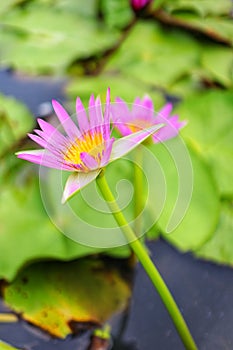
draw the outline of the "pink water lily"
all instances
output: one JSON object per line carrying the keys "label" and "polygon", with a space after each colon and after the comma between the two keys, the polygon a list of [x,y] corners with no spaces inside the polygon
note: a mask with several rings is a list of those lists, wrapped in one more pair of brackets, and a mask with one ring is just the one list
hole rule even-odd
{"label": "pink water lily", "polygon": [[171,115],[172,109],[172,104],[168,103],[161,109],[156,113],[154,110],[153,102],[151,98],[147,95],[141,100],[138,96],[134,102],[130,111],[127,103],[120,98],[116,98],[116,103],[111,105],[111,109],[113,118],[113,122],[115,126],[123,136],[126,136],[149,127],[161,124],[162,122],[163,126],[157,132],[152,135],[152,139],[154,143],[162,142],[176,136],[181,128],[186,125],[186,121],[180,121],[178,115]]}
{"label": "pink water lily", "polygon": [[18,152],[16,157],[44,166],[73,172],[67,180],[63,194],[62,203],[66,201],[78,191],[96,178],[103,168],[109,163],[121,157],[130,151],[161,127],[161,125],[157,125],[150,128],[145,128],[120,139],[115,139],[111,136],[110,121],[110,89],[107,90],[105,109],[103,114],[100,98],[95,99],[92,94],[89,101],[89,113],[86,112],[79,97],[76,102],[77,123],[73,121],[66,111],[57,101],[53,100],[52,104],[55,112],[66,134],[61,133],[58,129],[42,119],[37,119],[41,130],[34,130],[35,134],[27,134],[30,138],[43,148],[41,149]]}
{"label": "pink water lily", "polygon": [[130,3],[131,1],[131,5],[134,10],[137,11],[142,9],[152,1],[153,0],[131,0]]}

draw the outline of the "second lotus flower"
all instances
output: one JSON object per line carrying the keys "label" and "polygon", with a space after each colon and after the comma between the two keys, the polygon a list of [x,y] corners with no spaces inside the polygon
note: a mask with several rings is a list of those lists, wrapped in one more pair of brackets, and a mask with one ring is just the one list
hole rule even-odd
{"label": "second lotus flower", "polygon": [[111,105],[112,115],[114,125],[123,136],[129,135],[143,129],[153,126],[163,124],[164,126],[157,132],[152,135],[152,139],[154,143],[162,142],[172,138],[178,135],[180,129],[186,125],[186,121],[180,121],[178,115],[170,115],[172,111],[172,104],[168,103],[160,110],[156,113],[154,110],[153,102],[150,97],[146,95],[142,100],[138,96],[134,102],[131,111],[128,107],[128,104],[120,98],[116,98],[116,103]]}
{"label": "second lotus flower", "polygon": [[111,136],[110,121],[110,89],[107,90],[105,109],[103,114],[100,98],[96,98],[92,95],[89,101],[89,113],[87,114],[79,97],[76,103],[77,123],[73,121],[66,111],[57,101],[53,101],[53,107],[62,126],[66,134],[61,133],[54,126],[41,119],[37,119],[41,130],[34,130],[37,135],[33,134],[29,134],[30,138],[43,148],[41,149],[18,152],[17,157],[44,166],[73,172],[67,180],[63,194],[62,202],[65,202],[78,191],[96,178],[104,167],[109,163],[121,157],[133,149],[150,135],[156,132],[162,125],[158,124],[151,127],[136,132],[116,140]]}

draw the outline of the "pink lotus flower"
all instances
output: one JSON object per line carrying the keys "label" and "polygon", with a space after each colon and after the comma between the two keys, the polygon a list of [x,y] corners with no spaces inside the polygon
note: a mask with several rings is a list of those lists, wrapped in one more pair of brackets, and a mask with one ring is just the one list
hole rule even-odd
{"label": "pink lotus flower", "polygon": [[103,167],[134,149],[136,146],[161,127],[161,125],[152,126],[152,128],[141,130],[120,139],[115,139],[111,137],[110,122],[110,91],[108,88],[106,98],[106,102],[104,114],[102,112],[101,102],[98,96],[95,101],[93,94],[90,98],[89,103],[89,113],[87,114],[79,97],[76,102],[77,120],[77,124],[73,121],[62,106],[55,100],[52,101],[53,107],[62,126],[66,134],[66,136],[60,132],[53,126],[42,119],[37,119],[41,130],[34,130],[37,135],[33,134],[27,135],[44,149],[18,152],[16,157],[44,166],[73,172],[67,180],[63,194],[62,203],[66,201],[78,191],[96,178]]}
{"label": "pink lotus flower", "polygon": [[138,96],[135,100],[132,107],[132,110],[129,110],[128,105],[120,98],[116,98],[116,104],[111,105],[111,108],[114,126],[118,129],[122,136],[126,136],[152,126],[163,124],[164,126],[158,130],[155,134],[152,135],[152,139],[154,143],[162,142],[171,138],[175,137],[179,133],[179,129],[186,125],[186,121],[179,121],[178,115],[170,115],[172,108],[172,104],[168,103],[157,113],[155,113],[153,103],[149,96],[146,96],[141,100]]}
{"label": "pink lotus flower", "polygon": [[132,8],[136,11],[138,11],[142,9],[152,1],[153,0],[131,0],[131,4]]}

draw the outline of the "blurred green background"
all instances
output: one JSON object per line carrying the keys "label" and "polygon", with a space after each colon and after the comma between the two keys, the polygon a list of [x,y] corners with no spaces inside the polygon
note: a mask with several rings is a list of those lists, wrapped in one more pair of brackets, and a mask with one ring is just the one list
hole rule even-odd
{"label": "blurred green background", "polygon": [[[233,266],[233,58],[232,45],[233,41],[232,2],[228,0],[215,1],[201,0],[154,0],[143,10],[135,13],[127,0],[8,0],[0,5],[0,66],[13,68],[21,78],[48,76],[52,80],[56,77],[66,78],[65,93],[68,106],[72,106],[77,94],[86,104],[91,93],[100,94],[103,101],[107,86],[111,87],[112,100],[118,95],[131,104],[136,96],[151,95],[157,111],[168,100],[174,102],[175,113],[179,114],[181,119],[188,120],[188,124],[181,133],[190,153],[194,171],[194,188],[190,206],[182,223],[170,237],[165,232],[165,225],[162,220],[150,231],[150,238],[156,238],[160,235],[182,251],[190,251],[199,258]],[[33,166],[15,158],[14,154],[21,146],[30,148],[25,139],[26,133],[35,128],[35,120],[26,106],[9,96],[0,95],[0,278],[11,281],[22,266],[37,259],[46,258],[56,258],[67,260],[95,253],[102,250],[78,245],[62,235],[49,219],[41,202],[37,171]],[[161,144],[153,150],[166,171],[170,166]],[[130,254],[126,248],[107,252],[113,256],[125,257]],[[170,190],[174,187],[174,173],[167,171],[166,179]],[[174,197],[168,194],[167,203],[168,209],[174,202]],[[112,174],[120,173],[117,164]]]}

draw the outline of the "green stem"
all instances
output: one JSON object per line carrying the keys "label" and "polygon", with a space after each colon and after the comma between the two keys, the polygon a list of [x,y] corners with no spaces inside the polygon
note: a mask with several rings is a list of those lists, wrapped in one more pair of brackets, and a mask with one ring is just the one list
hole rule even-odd
{"label": "green stem", "polygon": [[121,211],[111,191],[107,182],[103,170],[97,178],[97,183],[102,194],[114,216],[116,221],[124,234],[127,240],[129,245],[134,252],[146,271],[156,289],[169,313],[180,336],[186,349],[191,350],[197,350],[197,348],[183,317],[178,308],[171,294],[161,276],[159,272],[153,263],[148,254],[146,249],[138,239]]}
{"label": "green stem", "polygon": [[143,150],[141,145],[139,145],[136,150],[135,152],[134,167],[134,201],[135,201],[134,212],[135,223],[134,230],[138,238],[142,232],[142,224],[143,224],[142,220],[143,200],[142,202],[143,196],[142,190],[143,178],[143,172],[141,166],[142,166],[143,158]]}

